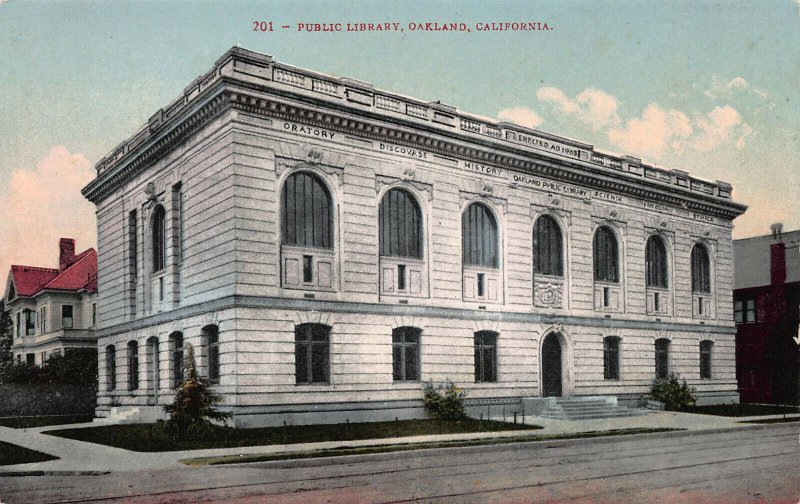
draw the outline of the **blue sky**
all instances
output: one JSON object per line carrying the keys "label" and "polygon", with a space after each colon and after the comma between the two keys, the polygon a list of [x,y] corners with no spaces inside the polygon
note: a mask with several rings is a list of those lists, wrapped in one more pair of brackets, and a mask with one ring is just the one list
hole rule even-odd
{"label": "blue sky", "polygon": [[[696,177],[732,182],[735,199],[752,207],[734,223],[736,238],[768,233],[770,222],[783,221],[787,229],[800,229],[800,163],[796,160],[800,141],[800,5],[794,1],[647,2],[643,1],[471,2],[376,1],[172,2],[59,2],[0,0],[0,180],[7,189],[0,197],[0,271],[6,272],[10,263],[52,264],[58,236],[76,236],[79,249],[94,245],[93,206],[80,198],[79,189],[92,175],[92,165],[134,131],[234,44],[269,54],[288,64],[371,82],[374,86],[429,100],[437,100],[483,116],[507,119],[593,144],[598,150],[635,155],[659,166],[686,170]],[[401,33],[312,33],[296,31],[296,23],[330,23],[399,22],[406,30]],[[545,21],[552,30],[531,32],[476,32],[475,22]],[[469,33],[410,32],[409,22],[463,22],[473,30]],[[252,30],[255,20],[273,21],[276,32],[260,33]]]}

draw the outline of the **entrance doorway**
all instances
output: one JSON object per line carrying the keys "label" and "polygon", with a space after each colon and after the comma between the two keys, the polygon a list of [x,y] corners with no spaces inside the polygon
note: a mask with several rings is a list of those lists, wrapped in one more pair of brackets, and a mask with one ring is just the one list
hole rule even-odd
{"label": "entrance doorway", "polygon": [[543,397],[562,397],[562,350],[558,335],[555,333],[550,333],[545,339],[542,346],[542,375]]}

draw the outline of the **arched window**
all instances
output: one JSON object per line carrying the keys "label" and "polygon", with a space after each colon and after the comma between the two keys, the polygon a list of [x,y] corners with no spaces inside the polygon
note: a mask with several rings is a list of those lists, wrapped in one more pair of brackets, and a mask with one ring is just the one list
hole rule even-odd
{"label": "arched window", "polygon": [[308,323],[295,326],[295,360],[296,384],[329,383],[329,373],[330,327],[321,324]]}
{"label": "arched window", "polygon": [[128,378],[128,390],[132,391],[139,389],[139,368],[138,347],[138,343],[135,341],[129,341],[127,345]]}
{"label": "arched window", "polygon": [[669,349],[670,343],[669,339],[662,338],[655,341],[655,364],[656,378],[662,379],[668,377],[669,373]]}
{"label": "arched window", "polygon": [[613,232],[606,226],[600,226],[595,233],[593,241],[594,277],[595,281],[611,282],[615,283],[619,282],[618,259],[618,247],[617,240]]}
{"label": "arched window", "polygon": [[421,330],[414,327],[399,327],[392,330],[393,364],[393,381],[418,381],[420,377],[419,364],[420,366],[420,340]]}
{"label": "arched window", "polygon": [[498,234],[496,221],[490,210],[484,205],[480,203],[473,203],[462,213],[462,249],[464,265],[468,265],[499,268],[498,239]]}
{"label": "arched window", "polygon": [[604,379],[609,380],[619,380],[619,362],[620,358],[619,351],[619,346],[620,338],[615,336],[609,336],[604,338]]}
{"label": "arched window", "polygon": [[112,391],[116,389],[116,353],[114,345],[107,345],[105,357],[106,365],[106,370],[107,390]]}
{"label": "arched window", "polygon": [[407,190],[396,188],[388,191],[383,197],[380,204],[379,213],[380,233],[379,237],[380,245],[380,256],[387,256],[422,258],[422,238],[421,211],[414,197]]}
{"label": "arched window", "polygon": [[479,331],[474,333],[474,348],[475,382],[497,382],[497,333],[492,331]]}
{"label": "arched window", "polygon": [[668,265],[666,248],[662,238],[654,235],[648,238],[646,244],[646,283],[647,287],[668,288]]}
{"label": "arched window", "polygon": [[153,212],[151,229],[152,233],[152,272],[159,272],[165,268],[166,239],[166,235],[165,231],[166,227],[166,214],[163,206],[157,205]]}
{"label": "arched window", "polygon": [[713,342],[706,340],[700,342],[700,379],[711,379],[712,375],[712,352]]}
{"label": "arched window", "polygon": [[708,253],[706,247],[701,244],[695,244],[691,252],[691,271],[692,291],[698,293],[711,293],[710,262]]}
{"label": "arched window", "polygon": [[212,324],[204,327],[202,330],[203,342],[206,347],[207,362],[206,363],[208,378],[212,383],[218,383],[220,375],[219,352],[219,333],[218,326]]}
{"label": "arched window", "polygon": [[534,263],[534,273],[539,274],[550,275],[559,277],[563,276],[563,245],[561,229],[553,218],[547,215],[542,215],[536,220],[533,233]]}
{"label": "arched window", "polygon": [[183,370],[184,344],[182,332],[174,332],[169,335],[169,348],[171,359],[171,377],[173,385],[177,388],[181,383],[183,379]]}
{"label": "arched window", "polygon": [[282,199],[282,244],[287,245],[328,249],[333,249],[332,212],[331,198],[327,188],[317,175],[302,170],[289,176],[283,186]]}

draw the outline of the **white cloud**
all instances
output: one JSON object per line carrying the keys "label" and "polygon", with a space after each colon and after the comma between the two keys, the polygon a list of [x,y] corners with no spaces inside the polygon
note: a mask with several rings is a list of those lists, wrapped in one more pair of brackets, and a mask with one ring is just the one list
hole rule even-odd
{"label": "white cloud", "polygon": [[531,128],[535,128],[541,124],[544,120],[534,111],[525,107],[514,107],[500,110],[498,113],[498,119],[503,120],[510,121],[521,126]]}
{"label": "white cloud", "polygon": [[726,80],[718,75],[714,75],[711,80],[710,88],[704,92],[704,95],[712,99],[731,97],[735,93],[741,93],[750,92],[761,98],[766,98],[769,94],[762,89],[752,86],[747,80],[740,76],[735,77],[729,80]]}
{"label": "white cloud", "polygon": [[715,107],[710,113],[703,115],[696,115],[695,122],[698,128],[698,133],[693,140],[693,147],[700,152],[710,151],[731,138],[736,132],[738,126],[742,124],[742,120],[740,115],[736,110],[729,106],[723,107]]}
{"label": "white cloud", "polygon": [[610,141],[629,153],[645,157],[660,159],[668,149],[678,152],[682,151],[686,141],[694,131],[689,117],[679,110],[662,108],[655,103],[651,103],[646,107],[641,116],[627,120],[623,127],[613,128],[607,132]]}
{"label": "white cloud", "polygon": [[6,190],[0,194],[0,279],[5,278],[12,264],[23,264],[36,266],[55,267],[58,263],[58,239],[62,237],[76,238],[78,252],[96,245],[96,231],[94,205],[83,198],[80,191],[94,176],[94,171],[89,161],[81,153],[70,153],[63,145],[52,148],[34,169],[17,169],[12,173]]}
{"label": "white cloud", "polygon": [[619,124],[620,119],[617,113],[617,101],[614,96],[596,88],[588,88],[581,92],[573,99],[569,97],[562,91],[553,87],[541,87],[537,93],[537,98],[541,101],[552,104],[559,111],[567,115],[573,115],[584,124],[589,126],[594,131],[598,131],[607,127]]}

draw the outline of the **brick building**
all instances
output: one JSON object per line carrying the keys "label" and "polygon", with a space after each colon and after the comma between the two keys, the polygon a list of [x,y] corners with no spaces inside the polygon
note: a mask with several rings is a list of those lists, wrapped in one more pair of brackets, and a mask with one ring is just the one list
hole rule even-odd
{"label": "brick building", "polygon": [[742,401],[754,403],[798,403],[798,362],[800,358],[800,348],[793,338],[800,337],[798,329],[798,309],[800,305],[800,231],[783,232],[781,224],[775,224],[771,234],[734,241],[735,273],[734,314],[737,327],[736,340],[737,377]]}
{"label": "brick building", "polygon": [[697,180],[684,171],[658,169],[630,156],[612,157],[585,143],[464,113],[453,107],[379,90],[367,83],[292,67],[257,53],[234,47],[97,165],[97,177],[83,192],[97,207],[99,266],[100,414],[118,408],[158,414],[160,405],[172,399],[186,343],[195,346],[200,371],[212,380],[239,425],[410,417],[421,414],[421,381],[451,379],[467,390],[470,403],[517,404],[525,397],[610,395],[632,403],[648,392],[653,377],[675,371],[697,387],[703,402],[737,401],[734,358],[732,220],[746,208],[732,201],[730,184]]}

